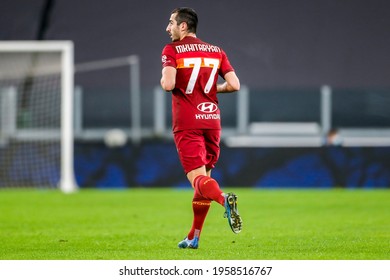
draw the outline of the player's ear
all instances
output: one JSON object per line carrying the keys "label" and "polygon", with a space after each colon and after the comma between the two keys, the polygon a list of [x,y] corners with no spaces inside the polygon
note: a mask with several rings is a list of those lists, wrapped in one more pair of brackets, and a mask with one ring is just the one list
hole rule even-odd
{"label": "player's ear", "polygon": [[182,24],[181,22],[179,26],[181,31],[185,31],[188,30],[188,26],[186,22],[182,22]]}

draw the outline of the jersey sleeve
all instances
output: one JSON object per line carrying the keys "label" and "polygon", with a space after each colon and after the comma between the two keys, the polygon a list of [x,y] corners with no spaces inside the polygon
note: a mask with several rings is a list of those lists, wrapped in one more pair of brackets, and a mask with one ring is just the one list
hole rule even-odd
{"label": "jersey sleeve", "polygon": [[225,52],[222,49],[222,57],[221,64],[219,72],[220,76],[223,77],[229,72],[234,71],[234,69],[231,65],[229,60]]}
{"label": "jersey sleeve", "polygon": [[167,66],[171,66],[175,68],[177,67],[175,55],[175,52],[172,45],[166,45],[163,50],[162,53],[161,59],[162,63],[162,68],[166,67]]}

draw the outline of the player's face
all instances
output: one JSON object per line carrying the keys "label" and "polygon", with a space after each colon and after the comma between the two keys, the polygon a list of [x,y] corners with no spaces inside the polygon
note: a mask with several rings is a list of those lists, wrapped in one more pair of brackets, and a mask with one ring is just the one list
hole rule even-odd
{"label": "player's face", "polygon": [[173,14],[172,13],[168,24],[166,30],[171,38],[172,41],[176,41],[180,40],[180,31],[179,24],[178,26],[176,19],[175,21],[176,13]]}

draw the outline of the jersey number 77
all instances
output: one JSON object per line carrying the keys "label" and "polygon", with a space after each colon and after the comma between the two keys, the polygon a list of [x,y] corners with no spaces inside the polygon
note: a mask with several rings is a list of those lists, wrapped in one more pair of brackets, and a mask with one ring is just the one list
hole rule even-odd
{"label": "jersey number 77", "polygon": [[198,78],[199,72],[201,67],[212,67],[212,70],[209,77],[204,89],[204,93],[208,94],[209,93],[214,81],[218,68],[219,64],[219,60],[214,58],[184,58],[183,62],[185,67],[193,67],[193,68],[186,90],[186,94],[192,94],[195,84]]}

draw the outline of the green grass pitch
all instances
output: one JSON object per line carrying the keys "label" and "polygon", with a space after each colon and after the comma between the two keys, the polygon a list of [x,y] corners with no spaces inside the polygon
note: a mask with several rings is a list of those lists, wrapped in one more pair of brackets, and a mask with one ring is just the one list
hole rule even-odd
{"label": "green grass pitch", "polygon": [[198,250],[178,249],[176,244],[188,233],[192,220],[191,206],[192,190],[188,189],[159,188],[145,189],[138,188],[123,190],[84,190],[68,195],[52,190],[0,190],[0,260],[7,260],[328,260],[390,260],[390,191],[385,189],[375,190],[352,190],[338,189],[326,190],[310,189],[306,190],[234,188],[224,190],[235,191],[239,197],[239,210],[244,222],[242,232],[236,235],[230,229],[227,222],[223,217],[224,208],[213,202],[204,226]]}

